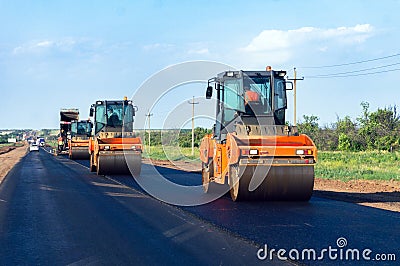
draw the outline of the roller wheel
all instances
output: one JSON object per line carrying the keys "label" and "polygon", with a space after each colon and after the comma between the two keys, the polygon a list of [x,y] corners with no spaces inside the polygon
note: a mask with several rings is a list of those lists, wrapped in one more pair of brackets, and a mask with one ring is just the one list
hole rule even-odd
{"label": "roller wheel", "polygon": [[207,193],[209,191],[210,173],[210,168],[208,164],[202,163],[202,184],[204,192]]}
{"label": "roller wheel", "polygon": [[95,154],[91,153],[90,158],[90,171],[92,172],[96,172],[97,168],[96,170],[96,165],[94,165],[94,155]]}
{"label": "roller wheel", "polygon": [[103,171],[104,172],[102,168],[101,168],[102,166],[100,164],[100,156],[97,156],[97,165],[96,169],[97,175],[103,175]]}
{"label": "roller wheel", "polygon": [[233,201],[237,201],[240,200],[239,191],[240,193],[240,183],[239,172],[239,168],[237,164],[235,164],[229,166],[229,174],[230,190],[230,194]]}

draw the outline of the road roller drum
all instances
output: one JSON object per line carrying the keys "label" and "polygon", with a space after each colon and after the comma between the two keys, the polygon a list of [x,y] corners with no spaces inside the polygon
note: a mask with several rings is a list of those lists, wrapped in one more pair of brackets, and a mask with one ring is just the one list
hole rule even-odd
{"label": "road roller drum", "polygon": [[141,171],[141,161],[142,157],[140,153],[136,154],[132,154],[120,152],[117,153],[113,152],[100,152],[98,157],[97,166],[97,175],[118,174],[131,174],[132,169],[132,175],[139,176]]}
{"label": "road roller drum", "polygon": [[249,166],[236,164],[230,166],[229,177],[229,182],[231,187],[230,192],[231,196],[234,201],[249,200],[285,201],[308,201],[312,195],[314,182],[314,168],[312,165],[308,166],[265,166],[261,165],[257,166]]}
{"label": "road roller drum", "polygon": [[70,149],[69,154],[69,158],[75,160],[85,160],[90,158],[90,155],[88,151],[88,147],[84,147],[84,148],[77,149],[79,148],[74,148]]}

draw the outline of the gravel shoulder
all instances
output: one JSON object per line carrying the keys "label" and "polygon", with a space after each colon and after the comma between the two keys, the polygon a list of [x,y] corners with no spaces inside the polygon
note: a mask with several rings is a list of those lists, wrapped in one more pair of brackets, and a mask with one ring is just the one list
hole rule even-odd
{"label": "gravel shoulder", "polygon": [[338,180],[333,180],[318,178],[316,178],[314,185],[314,194],[315,196],[355,203],[366,206],[393,211],[400,212],[400,181],[369,180],[353,180],[346,182]]}
{"label": "gravel shoulder", "polygon": [[0,183],[1,183],[8,173],[14,166],[14,165],[18,163],[22,157],[26,155],[28,151],[28,146],[26,143],[24,146],[18,147],[4,147],[0,149]]}

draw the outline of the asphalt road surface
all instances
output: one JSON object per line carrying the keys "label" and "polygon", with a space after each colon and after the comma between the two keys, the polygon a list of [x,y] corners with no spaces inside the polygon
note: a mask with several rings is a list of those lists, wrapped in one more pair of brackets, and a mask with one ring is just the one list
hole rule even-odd
{"label": "asphalt road surface", "polygon": [[[195,265],[244,265],[267,264],[347,265],[351,264],[374,265],[400,265],[400,214],[354,204],[313,197],[309,203],[246,202],[234,203],[226,196],[207,204],[195,207],[176,207],[161,202],[145,194],[131,176],[97,176],[87,170],[88,161],[71,161],[64,157],[55,157],[43,151],[36,153],[30,153],[17,164],[0,187],[0,265],[30,264],[61,265],[69,264],[82,265],[139,264],[152,265],[157,264],[168,265],[181,263]],[[172,181],[189,185],[198,185],[201,181],[200,175],[161,167],[156,167],[161,174]],[[279,260],[277,255],[284,257],[296,257],[296,250],[299,258],[288,261]],[[257,256],[269,255],[270,249],[275,249],[272,256],[260,261]],[[360,260],[355,260],[348,251],[359,252]],[[370,262],[361,256],[364,250]],[[149,166],[143,165],[144,174]],[[311,250],[316,250],[315,259]],[[378,257],[387,261],[377,261]],[[302,253],[307,257],[301,260]]]}

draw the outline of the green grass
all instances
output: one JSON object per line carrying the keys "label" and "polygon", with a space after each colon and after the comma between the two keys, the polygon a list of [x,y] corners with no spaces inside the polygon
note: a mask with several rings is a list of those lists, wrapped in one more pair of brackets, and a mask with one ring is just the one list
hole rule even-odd
{"label": "green grass", "polygon": [[16,147],[20,147],[24,145],[24,143],[22,142],[18,142],[16,143],[0,143],[0,148],[5,147],[11,147],[15,146]]}
{"label": "green grass", "polygon": [[46,141],[46,145],[48,145],[52,147],[53,148],[57,148],[58,144],[57,145],[57,140],[48,140],[50,141]]}
{"label": "green grass", "polygon": [[400,181],[400,152],[389,153],[389,152],[369,151],[363,152],[318,152],[318,162],[315,168],[315,175],[316,177],[346,181],[358,179],[371,180],[393,180]]}
{"label": "green grass", "polygon": [[1,143],[0,146],[0,148],[5,147],[14,146],[14,143]]}
{"label": "green grass", "polygon": [[191,155],[192,149],[190,148],[170,146],[164,146],[159,145],[155,146],[151,146],[150,150],[150,154],[149,152],[149,148],[148,146],[144,146],[143,157],[148,158],[150,158],[156,160],[164,160],[181,161],[200,162],[199,155],[199,148],[195,148],[194,150],[194,154],[193,156]]}

